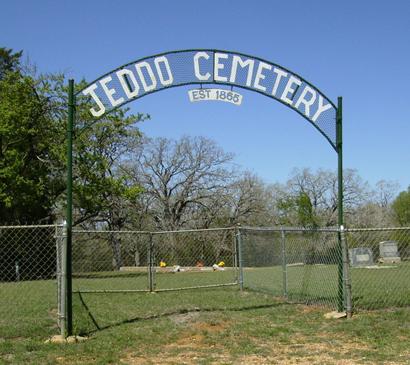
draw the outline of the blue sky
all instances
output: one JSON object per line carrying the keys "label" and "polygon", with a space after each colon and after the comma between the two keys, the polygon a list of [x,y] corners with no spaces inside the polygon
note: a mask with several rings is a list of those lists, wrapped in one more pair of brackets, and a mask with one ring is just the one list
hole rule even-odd
{"label": "blue sky", "polygon": [[[177,49],[203,48],[227,49],[260,57],[292,70],[316,86],[334,102],[342,95],[344,103],[344,168],[355,168],[363,178],[373,184],[382,179],[397,181],[404,190],[410,183],[410,117],[408,112],[410,75],[410,2],[405,0],[379,1],[256,1],[120,1],[96,0],[46,1],[14,0],[3,3],[0,15],[0,46],[22,50],[41,72],[62,72],[77,80],[84,78],[90,81],[121,65],[146,56]],[[150,113],[153,119],[140,126],[147,135],[174,138],[184,135],[201,135],[214,139],[225,151],[234,153],[237,164],[256,173],[267,182],[284,182],[294,167],[336,169],[338,157],[327,141],[301,116],[272,99],[244,90],[238,90],[244,97],[241,107],[219,102],[189,103],[187,88],[174,88],[148,96],[129,104],[133,111]]]}

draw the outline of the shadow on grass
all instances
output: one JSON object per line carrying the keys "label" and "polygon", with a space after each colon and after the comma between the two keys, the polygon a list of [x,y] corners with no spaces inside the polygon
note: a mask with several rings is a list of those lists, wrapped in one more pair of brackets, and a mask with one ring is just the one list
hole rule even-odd
{"label": "shadow on grass", "polygon": [[204,308],[194,308],[188,309],[184,308],[176,310],[148,316],[139,316],[130,318],[106,325],[99,325],[95,317],[81,294],[82,293],[78,293],[81,304],[95,327],[96,328],[91,330],[85,331],[80,331],[79,334],[81,336],[88,336],[94,333],[105,330],[121,326],[126,324],[135,323],[140,321],[144,321],[157,319],[180,314],[185,314],[195,312],[238,312],[261,309],[272,308],[290,304],[284,302],[280,302],[268,304],[254,305],[243,306],[234,308],[220,308],[216,307]]}

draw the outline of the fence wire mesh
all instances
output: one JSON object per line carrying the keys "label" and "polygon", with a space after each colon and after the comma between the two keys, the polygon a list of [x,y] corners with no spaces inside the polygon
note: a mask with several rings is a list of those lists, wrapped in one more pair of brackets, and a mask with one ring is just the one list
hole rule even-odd
{"label": "fence wire mesh", "polygon": [[288,302],[297,302],[309,304],[319,304],[336,308],[338,303],[338,266],[340,250],[338,248],[337,230],[277,229],[260,229],[246,228],[241,230],[242,240],[242,260],[244,276],[244,288],[248,288],[268,292],[276,296],[285,298]]}
{"label": "fence wire mesh", "polygon": [[171,290],[231,284],[236,283],[234,231],[230,229],[218,229],[214,230],[206,230],[163,232],[150,233],[125,231],[121,232],[105,231],[73,231],[73,290],[80,292],[105,292],[138,291]]}
{"label": "fence wire mesh", "polygon": [[48,225],[50,226],[16,226],[0,227],[0,337],[6,338],[13,337],[34,337],[39,336],[43,337],[57,332],[58,319],[61,314],[57,301],[57,287],[56,283],[57,271],[57,247],[62,246],[60,242],[63,238],[63,226]]}
{"label": "fence wire mesh", "polygon": [[121,232],[111,231],[88,231],[74,230],[73,233],[72,253],[73,291],[78,292],[97,291],[142,291],[147,290],[148,284],[148,271],[150,234],[142,232],[135,232],[125,231]]}
{"label": "fence wire mesh", "polygon": [[[161,291],[174,291],[203,288],[212,289],[229,285],[237,285],[236,252],[233,229],[214,229],[212,230],[200,230],[165,232],[138,232],[86,231],[74,230],[73,235],[73,311],[74,333],[84,333],[134,319],[139,316],[146,316],[148,312],[157,315],[155,307],[162,311],[154,297],[149,294]],[[179,310],[181,303],[187,303],[186,294],[179,294],[167,299],[170,310]],[[201,295],[186,293],[192,297],[191,303],[198,302]]]}
{"label": "fence wire mesh", "polygon": [[[214,230],[206,230],[163,232],[154,234],[152,243],[153,251],[153,267],[156,274],[154,280],[154,285],[156,290],[166,290],[228,285],[233,285],[238,283],[237,277],[236,258],[236,248],[233,229],[216,229]],[[169,275],[169,273],[177,273],[182,271],[183,275]]]}
{"label": "fence wire mesh", "polygon": [[347,243],[349,248],[350,268],[352,287],[352,298],[354,310],[410,306],[410,228],[384,229],[348,229],[346,235]]}
{"label": "fence wire mesh", "polygon": [[[136,292],[163,291],[212,287],[240,284],[246,289],[262,291],[292,302],[315,304],[337,309],[340,302],[340,268],[341,254],[338,229],[312,230],[289,228],[273,228],[265,229],[244,227],[240,229],[221,229],[166,232],[145,232],[73,231],[73,297],[75,325],[77,329],[102,328],[97,323],[113,323],[155,311],[150,296],[142,296]],[[0,337],[33,336],[45,337],[57,333],[65,312],[64,250],[66,239],[64,227],[59,225],[42,226],[0,227]],[[410,306],[410,228],[369,229],[348,229],[343,232],[348,249],[348,271],[351,280],[353,311]],[[196,306],[211,295],[208,290],[204,295],[186,293]],[[182,293],[171,298],[173,309],[178,307]]]}

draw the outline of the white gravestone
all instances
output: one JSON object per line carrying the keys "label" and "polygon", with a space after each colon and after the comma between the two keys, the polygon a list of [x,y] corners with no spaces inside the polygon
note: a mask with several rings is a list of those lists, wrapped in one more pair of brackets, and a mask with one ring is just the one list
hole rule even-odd
{"label": "white gravestone", "polygon": [[370,266],[374,264],[373,259],[373,253],[371,249],[367,247],[357,247],[359,248],[355,248],[349,249],[349,254],[350,264],[352,267],[363,266]]}
{"label": "white gravestone", "polygon": [[398,250],[398,246],[396,241],[384,241],[379,243],[380,258],[379,261],[385,263],[396,263],[401,261],[400,256]]}

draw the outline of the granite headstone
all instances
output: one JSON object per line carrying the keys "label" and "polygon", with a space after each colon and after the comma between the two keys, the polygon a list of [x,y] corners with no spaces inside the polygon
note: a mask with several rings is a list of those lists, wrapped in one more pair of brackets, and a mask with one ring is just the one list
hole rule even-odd
{"label": "granite headstone", "polygon": [[374,264],[373,257],[373,253],[371,249],[367,247],[359,247],[355,248],[349,249],[349,256],[350,264],[352,267],[365,266],[370,266]]}
{"label": "granite headstone", "polygon": [[396,241],[384,241],[379,243],[380,259],[381,262],[386,263],[393,263],[400,262],[401,260],[398,250],[398,245]]}

